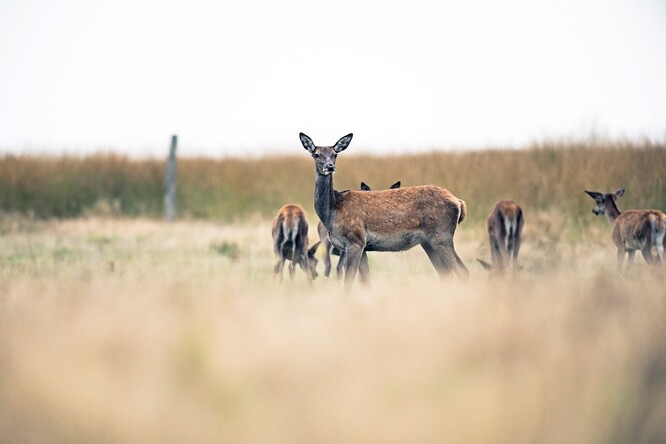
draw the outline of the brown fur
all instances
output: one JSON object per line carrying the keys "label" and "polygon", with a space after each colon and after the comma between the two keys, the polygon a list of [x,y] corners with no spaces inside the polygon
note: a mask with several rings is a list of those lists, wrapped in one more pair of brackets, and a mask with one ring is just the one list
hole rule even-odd
{"label": "brown fur", "polygon": [[[645,260],[649,264],[664,262],[664,251],[666,247],[666,216],[661,210],[628,210],[621,213],[615,203],[624,193],[624,187],[612,193],[603,193],[585,190],[595,201],[595,206],[592,211],[596,215],[606,215],[608,221],[613,227],[612,237],[617,249],[617,270],[621,274],[625,253],[629,254],[625,274],[631,268],[636,250],[640,250]],[[653,256],[653,248],[657,249],[657,255]]]}
{"label": "brown fur", "polygon": [[345,251],[347,258],[345,278],[345,288],[350,289],[357,272],[364,273],[360,267],[363,251],[403,251],[421,244],[440,276],[453,271],[462,276],[468,276],[468,271],[454,249],[453,238],[458,223],[464,218],[465,203],[447,190],[437,186],[429,185],[371,192],[356,191],[338,192],[334,190],[332,175],[335,171],[335,163],[338,153],[346,149],[351,141],[352,134],[343,137],[332,147],[316,147],[309,137],[301,132],[300,137],[304,148],[310,152],[313,158],[317,175],[315,183],[315,210],[329,233],[329,237],[334,246]]}
{"label": "brown fur", "polygon": [[[328,232],[320,220],[318,223],[318,232],[321,244],[324,248],[324,278],[327,279],[330,274],[330,270],[332,265],[331,260],[331,255],[340,256],[336,268],[336,275],[339,280],[343,274],[343,268],[345,264],[345,252],[338,249],[332,245],[329,239]],[[360,187],[361,191],[371,191],[371,187],[361,181]],[[364,251],[361,262],[361,267],[367,268],[367,256]],[[397,181],[388,188],[391,189],[395,189],[400,188],[401,182]],[[362,279],[369,278],[369,269],[366,273],[360,273]]]}
{"label": "brown fur", "polygon": [[315,255],[319,242],[308,250],[308,225],[306,219],[305,212],[300,205],[292,204],[287,204],[281,208],[272,223],[272,234],[274,251],[278,259],[274,267],[274,272],[282,281],[282,273],[285,261],[290,259],[291,263],[289,267],[290,278],[293,279],[297,263],[307,274],[309,280],[314,279],[318,276],[316,270],[317,260]]}
{"label": "brown fur", "polygon": [[479,259],[478,260],[486,269],[499,274],[503,274],[508,265],[515,271],[518,269],[517,260],[521,242],[523,223],[524,225],[523,212],[520,206],[514,200],[502,200],[497,203],[490,214],[487,221],[491,255],[491,264]]}

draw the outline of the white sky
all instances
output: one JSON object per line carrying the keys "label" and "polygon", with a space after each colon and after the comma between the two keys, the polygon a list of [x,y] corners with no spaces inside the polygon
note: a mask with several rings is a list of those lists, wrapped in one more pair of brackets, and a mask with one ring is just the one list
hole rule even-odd
{"label": "white sky", "polygon": [[518,146],[547,138],[585,137],[592,132],[611,137],[666,139],[666,2],[662,0],[492,1],[384,1],[344,0],[320,2],[306,0],[166,1],[126,0],[0,0],[0,152],[75,153],[114,151],[136,155],[165,155],[172,132],[180,136],[180,155],[262,154],[270,151],[299,152],[298,132],[305,131],[318,144],[332,144],[345,133],[354,132],[353,152],[408,152],[416,150]]}

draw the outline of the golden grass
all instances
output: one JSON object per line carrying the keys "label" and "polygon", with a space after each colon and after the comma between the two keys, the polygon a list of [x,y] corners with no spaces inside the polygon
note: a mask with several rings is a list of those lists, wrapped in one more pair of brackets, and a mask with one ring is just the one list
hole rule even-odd
{"label": "golden grass", "polygon": [[[6,217],[0,225],[3,235],[0,274],[0,442],[228,442],[239,443],[350,442],[427,443],[438,442],[649,443],[666,441],[666,294],[663,269],[651,270],[637,257],[634,276],[623,282],[614,273],[614,256],[609,227],[601,220],[572,241],[557,235],[557,214],[529,212],[521,261],[525,268],[516,279],[490,280],[473,258],[488,257],[484,227],[462,224],[456,236],[456,248],[472,272],[468,283],[453,278],[440,282],[422,251],[370,254],[373,285],[344,294],[339,281],[316,281],[311,289],[299,269],[295,281],[276,286],[271,275],[272,256],[269,220],[262,218],[226,225],[192,221],[169,225],[147,220],[97,219],[40,222]],[[238,246],[238,258],[222,254],[224,244]]]}
{"label": "golden grass", "polygon": [[[469,213],[466,224],[482,225],[497,199],[512,198],[517,200],[528,214],[545,211],[561,212],[565,231],[575,234],[589,225],[589,198],[582,191],[587,188],[610,192],[623,185],[628,190],[620,203],[621,208],[666,208],[666,146],[647,142],[590,142],[583,143],[539,144],[524,150],[495,150],[464,152],[436,152],[398,156],[363,156],[364,148],[353,144],[339,157],[335,183],[337,189],[357,189],[363,180],[377,189],[384,188],[398,180],[405,186],[431,184],[443,186],[467,202]],[[166,166],[163,160],[132,160],[121,156],[100,154],[86,157],[43,157],[7,155],[0,157],[0,211],[35,216],[39,218],[108,215],[162,217]],[[263,218],[272,217],[284,203],[299,203],[312,213],[314,169],[311,159],[295,138],[292,154],[262,158],[238,159],[183,158],[178,161],[177,207],[179,218],[211,219],[228,222],[239,221],[258,215]]]}

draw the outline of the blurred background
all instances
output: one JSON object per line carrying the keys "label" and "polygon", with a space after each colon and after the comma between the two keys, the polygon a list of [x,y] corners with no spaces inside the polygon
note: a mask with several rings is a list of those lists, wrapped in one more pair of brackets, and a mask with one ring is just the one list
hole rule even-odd
{"label": "blurred background", "polygon": [[300,152],[297,134],[303,130],[318,143],[331,144],[348,132],[356,133],[352,153],[374,154],[495,147],[522,147],[550,139],[625,138],[663,142],[666,132],[666,5],[662,0],[502,1],[362,1],[314,2],[302,0],[233,2],[120,0],[115,2],[66,0],[1,0],[0,13],[0,152],[19,154],[80,154],[110,152],[138,157],[166,156],[170,134],[180,135],[179,154],[186,156],[241,156]]}

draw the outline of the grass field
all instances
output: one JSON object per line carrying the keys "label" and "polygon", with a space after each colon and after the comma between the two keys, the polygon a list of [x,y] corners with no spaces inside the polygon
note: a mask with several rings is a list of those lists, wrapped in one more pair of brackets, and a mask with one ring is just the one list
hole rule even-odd
{"label": "grass field", "polygon": [[[367,156],[363,147],[354,144],[339,157],[335,183],[337,189],[357,189],[362,180],[379,190],[401,179],[403,186],[430,184],[443,186],[468,203],[468,222],[481,225],[497,200],[509,197],[519,201],[527,212],[553,210],[562,215],[561,222],[566,228],[588,225],[589,199],[582,191],[587,188],[610,192],[623,185],[627,191],[620,208],[665,208],[666,201],[666,145],[648,142],[592,142],[544,143],[520,150],[516,149],[426,153],[398,156]],[[162,218],[166,164],[162,159],[133,159],[111,154],[99,154],[90,156],[0,156],[0,212],[38,218],[73,218],[87,215]],[[180,218],[237,222],[252,217],[271,218],[284,203],[299,203],[311,211],[314,174],[312,160],[294,136],[294,147],[284,155],[261,158],[182,158],[178,160],[177,208]]]}
{"label": "grass field", "polygon": [[652,270],[637,256],[634,275],[623,281],[614,273],[615,255],[606,221],[592,218],[590,199],[589,225],[564,230],[556,210],[528,211],[521,260],[524,269],[515,279],[491,280],[474,259],[489,257],[484,226],[463,222],[456,235],[456,247],[472,274],[466,283],[453,278],[440,282],[421,248],[398,254],[371,253],[372,286],[344,293],[338,280],[317,281],[310,287],[300,269],[294,281],[275,286],[270,270],[273,262],[269,218],[257,217],[234,223],[189,220],[171,224],[145,219],[99,218],[36,220],[14,215],[1,218],[2,248],[0,255],[0,442],[47,442],[404,443],[462,442],[479,443],[654,443],[666,441],[666,293],[664,268]]}

